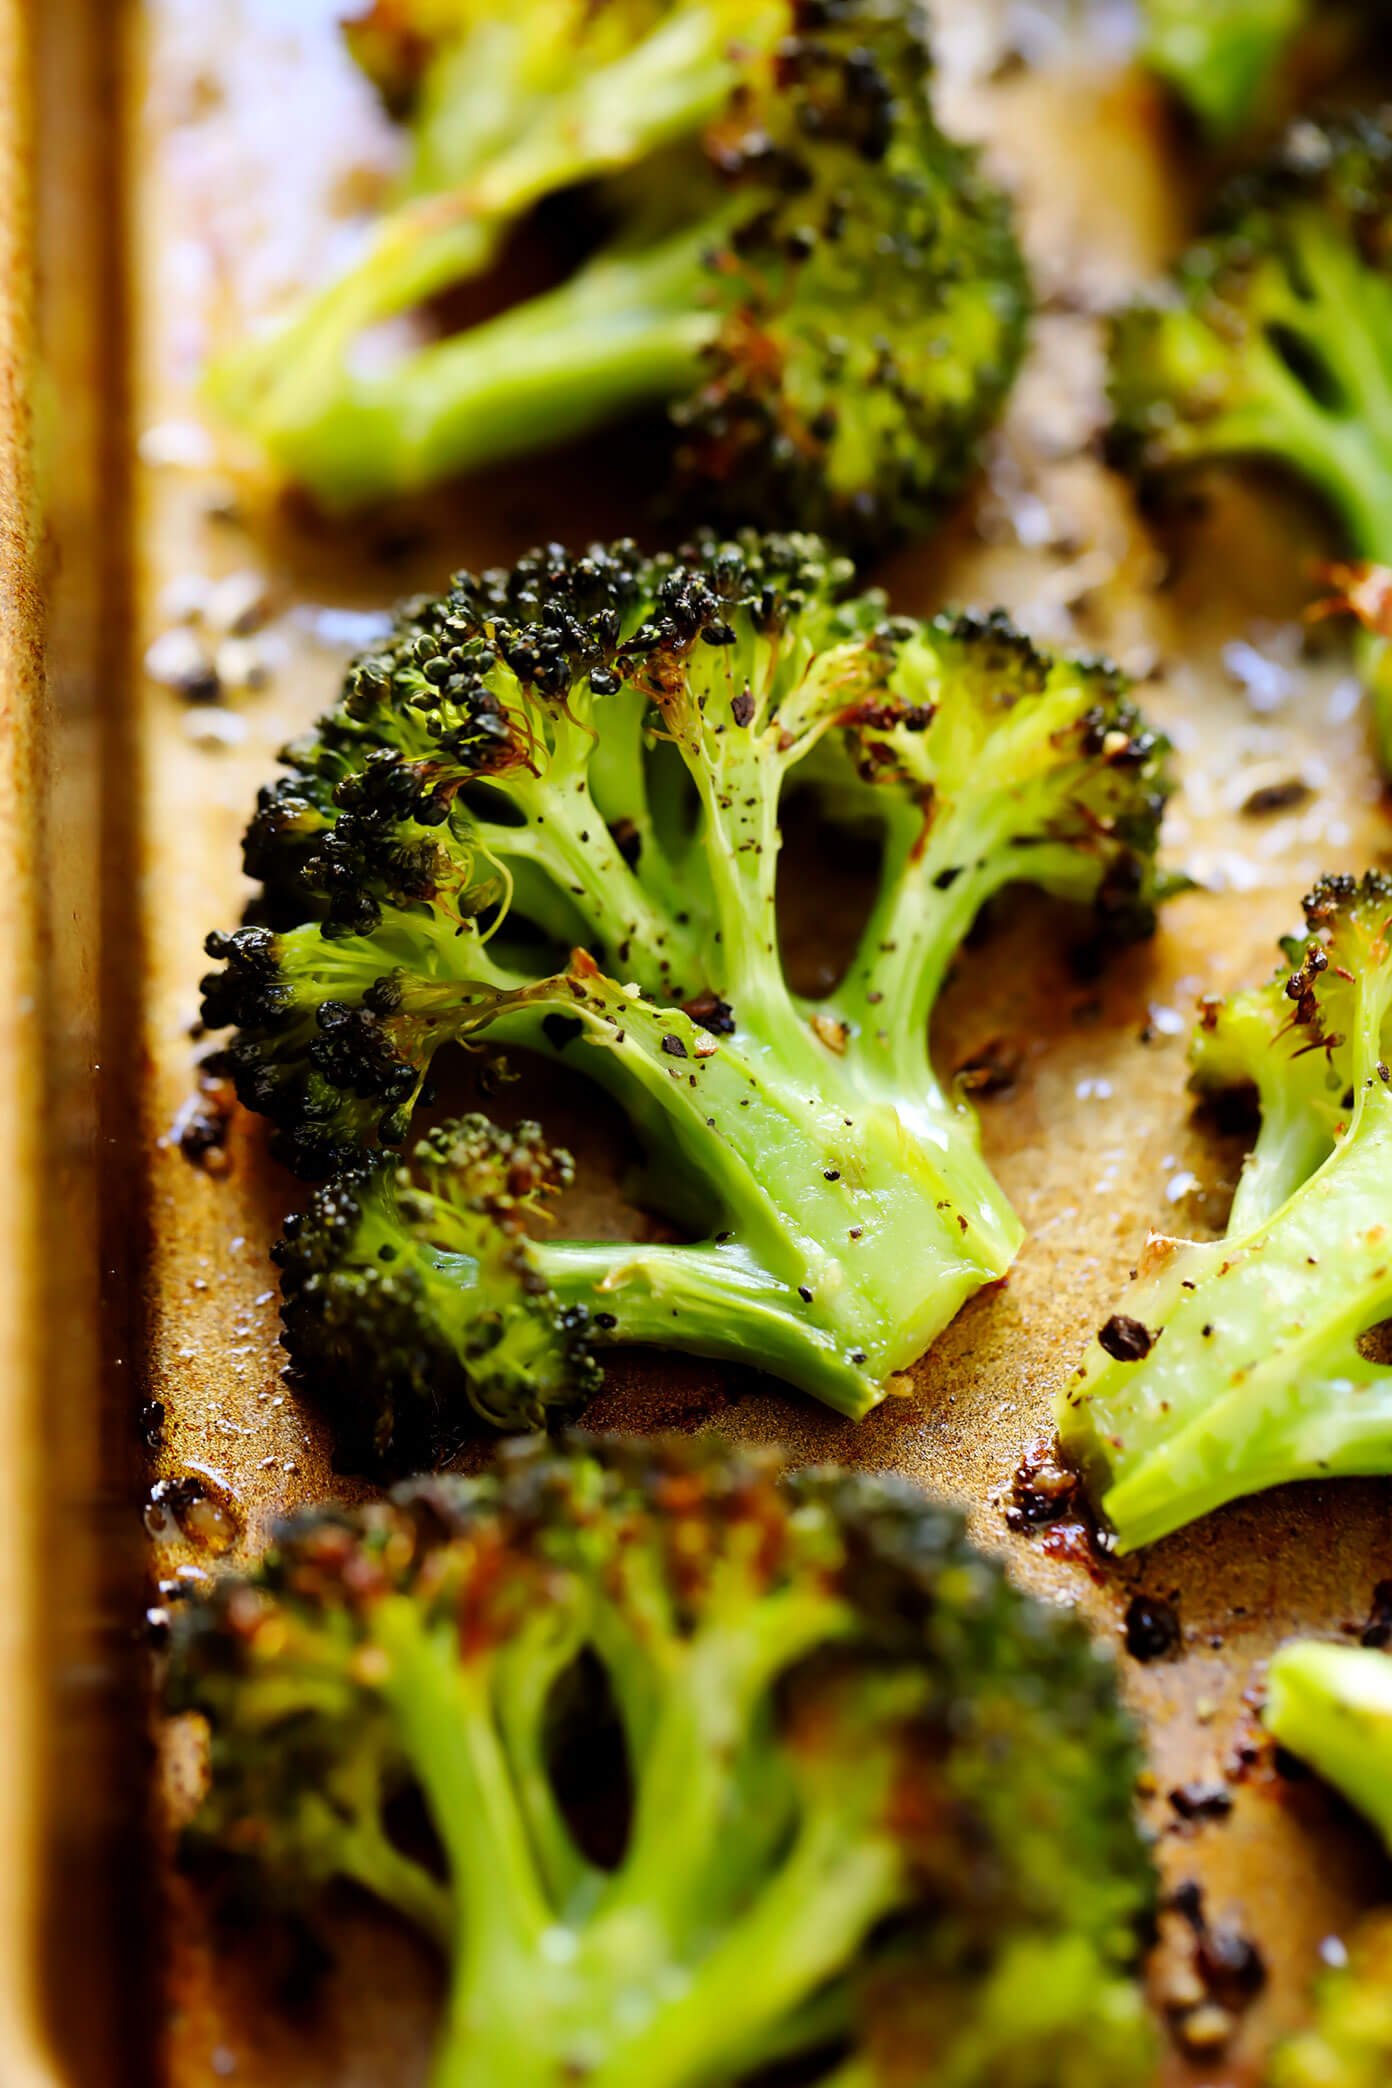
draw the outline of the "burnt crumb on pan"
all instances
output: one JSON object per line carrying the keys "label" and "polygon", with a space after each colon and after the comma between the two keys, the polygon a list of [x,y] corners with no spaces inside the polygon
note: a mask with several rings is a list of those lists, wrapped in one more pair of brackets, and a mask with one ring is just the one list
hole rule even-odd
{"label": "burnt crumb on pan", "polygon": [[1206,1916],[1201,1885],[1194,1879],[1182,1880],[1164,1900],[1161,1915],[1175,1917],[1188,1932],[1181,1951],[1173,1952],[1171,1966],[1159,1989],[1159,1999],[1171,2018],[1177,2040],[1192,2054],[1211,2053],[1225,2048],[1237,2029],[1239,2016],[1267,1983],[1267,1967],[1261,1951],[1254,1941],[1232,1923],[1210,1923]]}
{"label": "burnt crumb on pan", "polygon": [[196,1091],[182,1105],[175,1118],[168,1139],[190,1164],[213,1176],[226,1176],[232,1164],[226,1147],[236,1106],[234,1089],[219,1055],[212,1055],[198,1067]]}
{"label": "burnt crumb on pan", "polygon": [[1006,1497],[1005,1516],[1008,1527],[1018,1532],[1038,1529],[1078,1513],[1081,1477],[1060,1459],[1057,1441],[1040,1437],[1024,1452],[1013,1474]]}
{"label": "burnt crumb on pan", "polygon": [[399,566],[424,553],[431,544],[431,533],[423,527],[401,525],[384,530],[375,537],[369,547],[369,554],[376,563],[389,567]]}
{"label": "burnt crumb on pan", "polygon": [[180,1539],[210,1553],[219,1555],[230,1550],[240,1534],[241,1515],[223,1490],[194,1472],[185,1472],[157,1481],[150,1489],[144,1510],[146,1532],[157,1541]]}
{"label": "burnt crumb on pan", "polygon": [[1243,802],[1240,809],[1243,816],[1251,818],[1268,817],[1284,811],[1295,809],[1307,803],[1314,794],[1311,786],[1303,777],[1292,776],[1255,788]]}
{"label": "burnt crumb on pan", "polygon": [[1133,1317],[1118,1313],[1111,1316],[1098,1333],[1099,1344],[1109,1356],[1120,1362],[1139,1362],[1150,1353],[1156,1338],[1144,1324]]}
{"label": "burnt crumb on pan", "polygon": [[1385,1650],[1392,1642],[1392,1579],[1386,1579],[1377,1583],[1374,1588],[1368,1617],[1359,1635],[1361,1646]]}
{"label": "burnt crumb on pan", "polygon": [[1129,1656],[1143,1664],[1174,1656],[1182,1646],[1182,1630],[1175,1595],[1168,1598],[1137,1592],[1128,1603],[1123,1625],[1124,1642]]}
{"label": "burnt crumb on pan", "polygon": [[1228,2006],[1239,2005],[1259,1992],[1266,1983],[1267,1968],[1259,1946],[1240,1929],[1230,1924],[1205,1925],[1197,1937],[1197,1957],[1199,1968],[1211,1992],[1220,1996]]}
{"label": "burnt crumb on pan", "polygon": [[1017,1083],[1021,1066],[1021,1053],[1018,1047],[1000,1038],[993,1038],[956,1067],[955,1077],[960,1086],[975,1097],[982,1099],[1010,1092]]}
{"label": "burnt crumb on pan", "polygon": [[1171,1789],[1168,1795],[1170,1805],[1182,1821],[1189,1822],[1210,1822],[1228,1818],[1233,1808],[1234,1798],[1225,1782],[1217,1780],[1194,1779]]}
{"label": "burnt crumb on pan", "polygon": [[145,655],[144,670],[150,680],[171,690],[189,704],[213,704],[221,698],[222,683],[208,647],[197,634],[183,626],[174,626],[153,640]]}
{"label": "burnt crumb on pan", "polygon": [[1008,1486],[992,1498],[1003,1499],[1005,1524],[1015,1533],[1036,1536],[1041,1549],[1054,1560],[1081,1567],[1099,1584],[1106,1576],[1107,1544],[1093,1516],[1080,1475],[1061,1459],[1056,1439],[1039,1438],[1024,1452]]}

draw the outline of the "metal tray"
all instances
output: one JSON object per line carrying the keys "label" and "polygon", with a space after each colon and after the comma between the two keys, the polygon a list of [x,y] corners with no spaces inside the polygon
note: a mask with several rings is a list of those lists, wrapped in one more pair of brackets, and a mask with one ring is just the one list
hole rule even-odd
{"label": "metal tray", "polygon": [[[322,266],[386,163],[388,141],[330,33],[331,0],[0,1],[0,702],[0,842],[9,858],[0,911],[0,1139],[15,1187],[0,1198],[0,1462],[10,1494],[0,1526],[0,1836],[0,2079],[350,2088],[421,2078],[437,1977],[410,1937],[352,1908],[335,1921],[333,1965],[310,1999],[287,2007],[257,1946],[218,1935],[167,1857],[189,1778],[179,1749],[154,1773],[142,1692],[142,1572],[165,1577],[253,1547],[287,1504],[352,1487],[332,1471],[323,1429],[280,1385],[268,1244],[289,1194],[252,1122],[236,1115],[212,1167],[190,1165],[176,1133],[191,1094],[201,934],[239,912],[238,835],[277,746],[324,704],[365,615],[460,564],[505,560],[536,540],[633,531],[650,459],[614,444],[448,495],[351,537],[237,492],[197,415],[192,391],[204,346]],[[1339,651],[1306,660],[1292,621],[1306,591],[1312,520],[1273,489],[1218,492],[1161,548],[1098,460],[1100,306],[1158,266],[1180,237],[1188,176],[1155,94],[1116,60],[1060,34],[1038,69],[999,64],[1002,9],[944,0],[940,60],[948,120],[980,135],[1019,193],[1042,299],[1033,358],[982,483],[957,525],[881,573],[898,609],[1003,602],[1043,638],[1115,651],[1179,746],[1184,780],[1167,847],[1209,887],[1172,904],[1157,942],[1090,980],[1068,964],[1069,921],[1034,901],[990,925],[959,967],[934,1035],[945,1068],[1002,1046],[1014,1084],[982,1102],[987,1150],[1031,1232],[1011,1279],[973,1302],[915,1373],[915,1390],[856,1429],[754,1378],[703,1364],[623,1364],[591,1416],[599,1425],[706,1426],[913,1477],[960,1500],[1025,1581],[1084,1612],[1113,1643],[1132,1593],[1179,1594],[1183,1657],[1123,1672],[1151,1740],[1158,1849],[1169,1882],[1199,1881],[1209,1915],[1255,1940],[1268,1974],[1224,2052],[1166,2062],[1176,2083],[1254,2083],[1272,2036],[1301,2015],[1320,1946],[1388,1887],[1384,1863],[1334,1802],[1248,1758],[1263,1660],[1292,1631],[1356,1627],[1392,1563],[1392,1491],[1381,1485],[1306,1486],[1242,1505],[1120,1567],[1098,1565],[1067,1532],[1034,1542],[1007,1533],[1001,1497],[1071,1358],[1115,1299],[1150,1227],[1180,1231],[1220,1219],[1237,1156],[1189,1115],[1182,1041],[1196,995],[1264,974],[1315,873],[1387,859],[1390,827]],[[268,684],[195,706],[145,669],[152,642],[207,599],[208,583],[251,572],[266,589]],[[834,855],[806,833],[790,922],[797,966],[814,979],[855,896]],[[588,1223],[623,1226],[609,1122],[546,1078],[527,1094],[579,1146]],[[1231,1816],[1186,1826],[1166,1798],[1175,1785],[1226,1776]],[[1180,1993],[1193,1938],[1171,1915],[1155,1963],[1157,2000]],[[1259,786],[1299,776],[1308,798],[1265,819],[1242,811]],[[190,1524],[152,1486],[195,1477],[211,1505]]]}

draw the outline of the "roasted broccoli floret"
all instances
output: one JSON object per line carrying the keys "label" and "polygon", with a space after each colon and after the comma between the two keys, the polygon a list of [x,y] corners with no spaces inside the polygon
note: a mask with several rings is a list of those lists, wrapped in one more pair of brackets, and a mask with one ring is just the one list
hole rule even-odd
{"label": "roasted broccoli floret", "polygon": [[[1392,560],[1392,121],[1384,115],[1351,117],[1323,127],[1304,120],[1293,125],[1277,158],[1261,174],[1237,181],[1219,206],[1209,236],[1185,254],[1167,295],[1119,314],[1112,329],[1112,384],[1118,455],[1144,473],[1244,457],[1270,460],[1299,474],[1329,504],[1350,553],[1366,561]],[[1365,665],[1384,762],[1392,767],[1392,664],[1385,636],[1371,633],[1364,641]]]}
{"label": "roasted broccoli floret", "polygon": [[1059,1403],[1062,1445],[1082,1466],[1123,1551],[1150,1542],[1233,1499],[1297,1478],[1392,1472],[1392,1374],[1369,1335],[1392,1315],[1392,1035],[1392,878],[1372,871],[1362,879],[1327,877],[1304,901],[1308,935],[1287,945],[1288,962],[1269,985],[1207,1006],[1195,1045],[1195,1083],[1202,1093],[1254,1087],[1261,1112],[1261,1129],[1241,1177],[1224,1237],[1205,1244],[1153,1239],[1123,1307],[1102,1329]]}
{"label": "roasted broccoli floret", "polygon": [[1366,1917],[1354,1934],[1346,1965],[1326,1973],[1318,1984],[1314,2027],[1279,2046],[1268,2075],[1269,2088],[1383,2088],[1392,2075],[1392,1914],[1380,1913]]}
{"label": "roasted broccoli floret", "polygon": [[[1131,1813],[1138,1754],[1108,1667],[1075,1621],[1012,1590],[999,1567],[966,1545],[958,1517],[901,1485],[824,1470],[785,1475],[776,1458],[736,1452],[712,1438],[638,1442],[597,1438],[555,1454],[533,1443],[481,1479],[419,1479],[365,1509],[302,1511],[251,1574],[227,1574],[173,1617],[171,1704],[210,1727],[209,1785],[190,1836],[205,1857],[266,1866],[292,1894],[339,1876],[375,1894],[438,1942],[452,1968],[432,2079],[441,2087],[719,2088],[784,2077],[832,2088],[1029,2088],[1124,2088],[1150,2080],[1154,2044],[1132,1975],[1152,1896],[1151,1866]],[[438,1847],[408,1846],[393,1828],[416,1792]]]}
{"label": "roasted broccoli floret", "polygon": [[[1028,293],[1005,202],[979,175],[973,154],[937,130],[928,99],[929,60],[917,0],[521,0],[512,10],[379,3],[358,34],[374,68],[410,104],[414,147],[404,194],[357,265],[272,334],[231,350],[210,371],[211,402],[329,507],[347,507],[565,441],[641,407],[671,408],[677,474],[703,516],[817,527],[860,547],[926,525],[963,480],[978,436],[1000,406],[1022,352]],[[558,287],[374,367],[361,348],[365,330],[486,267],[507,227],[545,195],[603,176],[602,241]]]}
{"label": "roasted broccoli floret", "polygon": [[[1270,1664],[1265,1724],[1281,1746],[1307,1762],[1367,1816],[1392,1849],[1392,1659],[1378,1649],[1336,1643],[1301,1641],[1282,1647]],[[1278,2048],[1269,2076],[1271,2088],[1381,2088],[1392,2075],[1392,1915],[1377,1912],[1362,1923],[1351,1944],[1348,1963],[1320,1981],[1314,2027]]]}
{"label": "roasted broccoli floret", "polygon": [[[478,1384],[477,1335],[535,1304],[546,1369],[515,1370],[514,1421],[562,1399],[558,1370],[588,1313],[590,1337],[754,1358],[853,1416],[868,1411],[977,1288],[1009,1269],[1021,1229],[983,1162],[968,1102],[934,1078],[927,1047],[929,1013],[955,953],[989,895],[1020,879],[1094,906],[1109,932],[1149,927],[1164,759],[1110,667],[1044,657],[1000,619],[894,620],[814,538],[745,539],[645,561],[623,543],[573,559],[554,549],[407,607],[392,642],[351,669],[342,703],[288,756],[290,775],[264,793],[248,837],[247,866],[264,880],[263,921],[208,944],[225,966],[204,983],[207,1022],[237,1028],[227,1058],[243,1100],[274,1119],[280,1153],[308,1175],[350,1168],[289,1232],[284,1249],[292,1354],[342,1405],[355,1367],[364,1397],[407,1417],[385,1387],[421,1386],[439,1418],[465,1398],[502,1419],[498,1366],[524,1352],[519,1334],[489,1354],[487,1389]],[[428,1182],[407,1190],[393,1154],[362,1166],[364,1148],[401,1145],[441,1044],[485,1041],[557,1055],[608,1088],[628,1114],[648,1157],[644,1195],[697,1244],[523,1243],[534,1148],[516,1199],[510,1169],[472,1124],[424,1151]],[[790,991],[780,957],[776,902],[781,794],[811,751],[877,821],[885,843],[880,889],[845,977],[829,999],[807,1004]],[[506,1252],[478,1245],[499,1207],[488,1179],[508,1183]],[[422,1284],[422,1240],[439,1279]]]}
{"label": "roasted broccoli floret", "polygon": [[1221,136],[1238,130],[1251,116],[1281,59],[1310,13],[1312,0],[1145,0],[1143,53],[1144,61],[1176,90],[1210,132]]}

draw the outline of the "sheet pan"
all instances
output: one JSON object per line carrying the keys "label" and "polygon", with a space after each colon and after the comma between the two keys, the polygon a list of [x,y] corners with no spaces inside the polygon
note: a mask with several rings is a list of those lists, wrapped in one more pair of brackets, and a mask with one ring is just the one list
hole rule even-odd
{"label": "sheet pan", "polygon": [[[281,2006],[264,1952],[215,1931],[167,1855],[191,1780],[180,1748],[150,1774],[136,1648],[141,1544],[159,1581],[253,1548],[286,1505],[356,1484],[333,1471],[324,1429],[281,1385],[268,1245],[291,1190],[242,1116],[198,1166],[180,1144],[194,1093],[201,934],[237,917],[239,830],[278,745],[328,699],[345,656],[392,597],[545,539],[633,531],[651,457],[612,443],[385,518],[353,539],[251,494],[199,417],[193,389],[204,348],[326,266],[389,164],[390,141],[332,38],[327,0],[150,0],[141,8],[49,0],[34,12],[37,121],[26,143],[18,0],[3,0],[0,55],[8,88],[2,327],[4,839],[28,908],[2,911],[0,1047],[20,1077],[0,1094],[0,1124],[23,1190],[0,1204],[0,1338],[8,1344],[0,1445],[14,1513],[0,1522],[0,1748],[36,1773],[0,1779],[0,1825],[32,1859],[0,1871],[0,1935],[39,1940],[0,1954],[0,2040],[0,2077],[348,2088],[421,2077],[436,1975],[410,1938],[352,1908],[336,1920],[331,1968],[299,2008]],[[1011,1536],[1002,1509],[1011,1474],[1086,1334],[1111,1308],[1149,1228],[1198,1231],[1220,1220],[1239,1154],[1190,1115],[1182,1038],[1198,994],[1264,974],[1315,873],[1388,859],[1388,818],[1339,650],[1307,658],[1295,622],[1317,524],[1272,487],[1217,492],[1157,538],[1100,462],[1098,308],[1158,266],[1180,237],[1197,182],[1156,95],[1107,48],[1058,33],[1032,69],[1000,63],[1015,9],[943,5],[943,106],[1018,190],[1042,299],[1032,360],[980,487],[948,535],[880,573],[900,610],[1003,601],[1043,638],[1115,651],[1179,746],[1183,783],[1166,846],[1206,887],[1172,904],[1156,942],[1092,979],[1069,962],[1070,923],[1033,901],[991,923],[957,971],[934,1036],[946,1069],[1000,1046],[1014,1082],[982,1103],[987,1151],[1031,1231],[1011,1280],[973,1302],[915,1374],[915,1388],[857,1430],[748,1376],[697,1363],[623,1364],[591,1416],[599,1425],[703,1427],[906,1475],[955,1496],[1028,1584],[1081,1608],[1113,1645],[1133,1593],[1178,1594],[1183,1657],[1122,1672],[1153,1749],[1152,1816],[1167,1880],[1200,1882],[1209,1916],[1255,1941],[1268,1974],[1224,2052],[1169,2061],[1174,2082],[1250,2084],[1275,2033],[1300,2017],[1321,1945],[1388,1888],[1384,1866],[1335,1804],[1250,1759],[1263,1660],[1291,1632],[1356,1627],[1392,1563],[1392,1491],[1374,1484],[1292,1489],[1237,1508],[1121,1567],[1097,1567],[1076,1544]],[[819,835],[798,833],[789,930],[804,980],[832,963],[855,883]],[[578,1147],[585,1224],[623,1229],[614,1126],[551,1075],[522,1094]],[[149,648],[182,628],[216,666],[240,588],[265,683],[242,686],[247,654],[227,655],[220,701],[190,703]],[[1223,1822],[1186,1826],[1166,1794],[1219,1777],[1235,1801]],[[27,256],[37,254],[46,379],[24,390]],[[1154,1975],[1158,2001],[1182,1993],[1192,1939],[1170,1917]],[[1257,789],[1296,776],[1309,796],[1267,819],[1242,811]],[[92,1997],[74,2005],[74,1923],[91,1935]],[[167,1481],[194,1480],[206,1506],[193,1520],[171,1509]],[[26,478],[25,414],[38,415],[41,501]],[[52,1641],[52,1575],[63,1583],[61,1646]]]}

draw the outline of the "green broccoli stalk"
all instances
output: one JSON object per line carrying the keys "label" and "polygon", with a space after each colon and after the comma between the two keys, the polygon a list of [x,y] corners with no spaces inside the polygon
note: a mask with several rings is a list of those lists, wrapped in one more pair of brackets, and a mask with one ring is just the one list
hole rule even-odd
{"label": "green broccoli stalk", "polygon": [[1310,13],[1310,0],[1145,0],[1143,60],[1175,89],[1210,133],[1221,136],[1236,132],[1251,118],[1279,64]]}
{"label": "green broccoli stalk", "polygon": [[[1392,127],[1383,117],[1354,116],[1320,128],[1307,120],[1293,125],[1278,156],[1260,175],[1239,180],[1220,203],[1209,236],[1185,255],[1167,297],[1122,312],[1112,326],[1112,385],[1118,456],[1145,475],[1214,460],[1264,459],[1290,468],[1325,498],[1354,557],[1376,563],[1392,563]],[[1384,762],[1392,767],[1392,667],[1385,638],[1365,640],[1365,665]]]}
{"label": "green broccoli stalk", "polygon": [[[421,1479],[358,1511],[307,1510],[282,1527],[263,1563],[174,1612],[170,1704],[209,1726],[209,1787],[190,1829],[191,1846],[303,1897],[336,1875],[370,1891],[438,1941],[451,1970],[432,2078],[437,2087],[733,2088],[783,2066],[822,2088],[905,2088],[925,2075],[954,2088],[990,2079],[1021,2088],[1122,2088],[1150,2080],[1155,2049],[1133,1973],[1154,1883],[1130,1803],[1139,1756],[1110,1673],[1075,1621],[1012,1590],[999,1566],[968,1548],[958,1517],[900,1485],[823,1470],[787,1476],[777,1462],[712,1440],[596,1440],[552,1452],[534,1444],[479,1480]],[[437,1861],[398,1845],[388,1804],[418,1792],[439,1848]]]}
{"label": "green broccoli stalk", "polygon": [[[444,1310],[432,1285],[414,1331],[386,1314],[340,1219],[365,1192],[360,1153],[403,1143],[441,1045],[490,1043],[562,1057],[611,1092],[630,1119],[649,1160],[644,1196],[692,1237],[692,1245],[550,1244],[539,1250],[545,1292],[613,1338],[755,1357],[849,1415],[865,1414],[979,1287],[1009,1270],[1021,1228],[981,1157],[975,1115],[934,1077],[927,1044],[931,1004],[985,899],[1019,879],[1092,905],[1112,933],[1150,926],[1164,759],[1111,668],[1043,657],[1000,620],[894,621],[813,538],[745,539],[648,560],[621,544],[573,559],[554,549],[407,608],[391,645],[352,668],[342,704],[288,755],[291,774],[264,793],[248,837],[248,864],[263,877],[262,920],[208,945],[225,966],[205,982],[206,1021],[237,1029],[225,1057],[243,1100],[273,1118],[278,1152],[309,1176],[355,1170],[289,1236],[286,1285],[304,1305],[300,1269],[333,1294],[334,1350],[326,1357],[303,1308],[289,1316],[292,1355],[342,1406],[354,1368],[369,1402],[390,1382],[424,1383],[418,1357],[455,1352],[467,1405],[500,1419],[497,1385],[472,1389],[469,1353],[448,1330],[492,1309],[487,1294]],[[881,891],[839,990],[816,1004],[792,994],[781,961],[776,901],[782,793],[812,752],[877,818],[886,839]],[[530,1423],[562,1388],[516,1372],[514,1421]],[[487,1289],[489,1256],[465,1250],[451,1281]],[[384,1161],[372,1199],[397,1194],[396,1167]],[[436,1412],[459,1372],[431,1379]],[[449,1172],[430,1160],[438,1212]]]}
{"label": "green broccoli stalk", "polygon": [[[914,0],[646,0],[526,0],[505,23],[480,10],[377,9],[379,38],[399,13],[421,16],[414,152],[403,202],[382,224],[360,263],[271,335],[230,350],[209,374],[211,403],[331,509],[353,506],[565,441],[639,408],[672,407],[678,472],[704,513],[807,524],[861,545],[928,524],[968,471],[976,438],[997,412],[1022,353],[1028,290],[1004,201],[978,176],[973,155],[938,132],[927,97],[929,60]],[[364,331],[487,266],[506,227],[547,193],[623,171],[604,191],[608,237],[559,287],[372,369],[360,348]],[[369,38],[373,65],[398,85],[403,63]]]}
{"label": "green broccoli stalk", "polygon": [[1309,1763],[1374,1823],[1384,1840],[1392,1847],[1392,1659],[1378,1648],[1300,1640],[1281,1648],[1270,1663],[1264,1723],[1280,1745]]}
{"label": "green broccoli stalk", "polygon": [[1195,1083],[1202,1092],[1255,1086],[1263,1117],[1223,1238],[1205,1244],[1153,1240],[1123,1309],[1106,1323],[1060,1400],[1057,1423],[1063,1448],[1080,1463],[1123,1552],[1152,1541],[1231,1500],[1296,1478],[1392,1472],[1392,1372],[1365,1350],[1364,1336],[1392,1314],[1392,1097],[1388,1016],[1392,993],[1392,879],[1372,871],[1361,880],[1328,877],[1304,901],[1309,936],[1288,947],[1288,964],[1267,987],[1207,1007],[1195,1047]]}
{"label": "green broccoli stalk", "polygon": [[[1270,1663],[1264,1722],[1277,1743],[1305,1761],[1366,1815],[1392,1849],[1392,1659],[1374,1647],[1299,1640],[1281,1648]],[[1380,2088],[1392,2072],[1392,1919],[1385,1913],[1366,1918],[1353,1939],[1347,1964],[1320,1981],[1314,2027],[1277,2048],[1269,2076],[1270,2088]]]}
{"label": "green broccoli stalk", "polygon": [[1269,2088],[1382,2088],[1392,2073],[1392,1916],[1382,1912],[1365,1918],[1354,1935],[1346,1965],[1325,1974],[1318,1984],[1314,2026],[1277,2047],[1268,2075]]}

